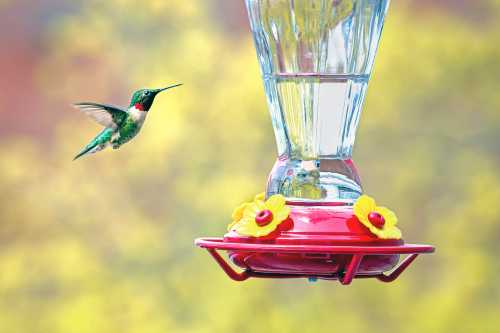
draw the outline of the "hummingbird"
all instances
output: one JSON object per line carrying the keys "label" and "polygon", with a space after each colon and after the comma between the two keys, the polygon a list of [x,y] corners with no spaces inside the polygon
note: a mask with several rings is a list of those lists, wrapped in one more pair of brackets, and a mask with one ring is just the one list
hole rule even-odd
{"label": "hummingbird", "polygon": [[76,155],[73,160],[75,160],[85,155],[98,152],[110,146],[114,149],[118,149],[122,145],[134,138],[140,131],[143,124],[157,94],[163,91],[182,85],[183,84],[175,84],[161,89],[141,89],[134,92],[131,99],[128,109],[106,104],[102,104],[91,102],[82,102],[76,103],[73,105],[92,118],[98,123],[105,127],[99,134]]}

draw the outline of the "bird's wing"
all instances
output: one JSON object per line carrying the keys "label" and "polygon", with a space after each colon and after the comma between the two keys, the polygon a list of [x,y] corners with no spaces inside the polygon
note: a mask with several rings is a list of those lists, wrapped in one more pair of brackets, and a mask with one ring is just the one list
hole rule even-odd
{"label": "bird's wing", "polygon": [[115,128],[119,126],[127,117],[128,113],[124,110],[119,107],[115,106],[90,102],[83,102],[79,103],[76,103],[73,105],[100,124],[106,127]]}

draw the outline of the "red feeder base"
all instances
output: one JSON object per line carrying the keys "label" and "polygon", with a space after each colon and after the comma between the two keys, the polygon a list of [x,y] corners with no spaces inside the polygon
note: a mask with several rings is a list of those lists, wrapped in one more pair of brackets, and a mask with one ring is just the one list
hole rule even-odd
{"label": "red feeder base", "polygon": [[[308,207],[294,204],[290,216],[293,221],[292,230],[280,233],[278,237],[270,239],[243,237],[233,232],[226,234],[224,238],[198,238],[195,244],[207,250],[231,279],[241,282],[251,277],[268,278],[300,278],[338,280],[347,286],[355,278],[376,278],[383,282],[390,282],[396,279],[413,261],[421,253],[433,253],[435,248],[429,245],[404,244],[402,240],[383,240],[376,237],[353,217],[352,207]],[[221,256],[216,250],[225,250],[234,264],[244,269],[242,272],[236,272]],[[406,258],[398,264],[400,254],[408,254]],[[389,274],[384,273],[393,269]]]}

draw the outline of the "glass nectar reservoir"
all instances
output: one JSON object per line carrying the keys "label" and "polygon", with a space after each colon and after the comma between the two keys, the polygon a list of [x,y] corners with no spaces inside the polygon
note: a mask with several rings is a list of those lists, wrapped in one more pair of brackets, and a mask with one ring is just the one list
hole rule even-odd
{"label": "glass nectar reservoir", "polygon": [[246,3],[277,143],[279,157],[270,175],[266,192],[267,196],[279,193],[294,201],[354,201],[362,192],[360,181],[351,159],[355,136],[365,95],[389,2],[388,0],[247,0]]}

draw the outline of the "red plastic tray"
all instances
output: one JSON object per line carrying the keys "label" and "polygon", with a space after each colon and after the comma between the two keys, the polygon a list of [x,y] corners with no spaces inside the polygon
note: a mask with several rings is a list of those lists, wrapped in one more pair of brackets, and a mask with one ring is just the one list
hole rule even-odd
{"label": "red plastic tray", "polygon": [[[309,244],[305,245],[287,244],[257,243],[247,243],[226,241],[222,238],[200,238],[195,240],[196,245],[207,250],[229,277],[237,281],[243,281],[251,277],[266,278],[301,278],[335,280],[339,280],[342,284],[347,285],[351,283],[354,278],[375,278],[383,282],[390,282],[395,280],[416,258],[420,254],[434,252],[434,247],[429,245],[415,244],[387,245],[317,245]],[[288,253],[301,254],[321,254],[344,255],[349,258],[343,267],[337,273],[331,274],[315,274],[303,273],[293,274],[255,271],[248,268],[240,272],[235,271],[229,263],[221,257],[217,250],[221,250],[230,251],[230,253],[253,253],[284,254]],[[407,254],[408,256],[403,260],[388,274],[383,273],[369,274],[359,273],[358,269],[364,257],[368,256],[389,255],[402,255]]]}

